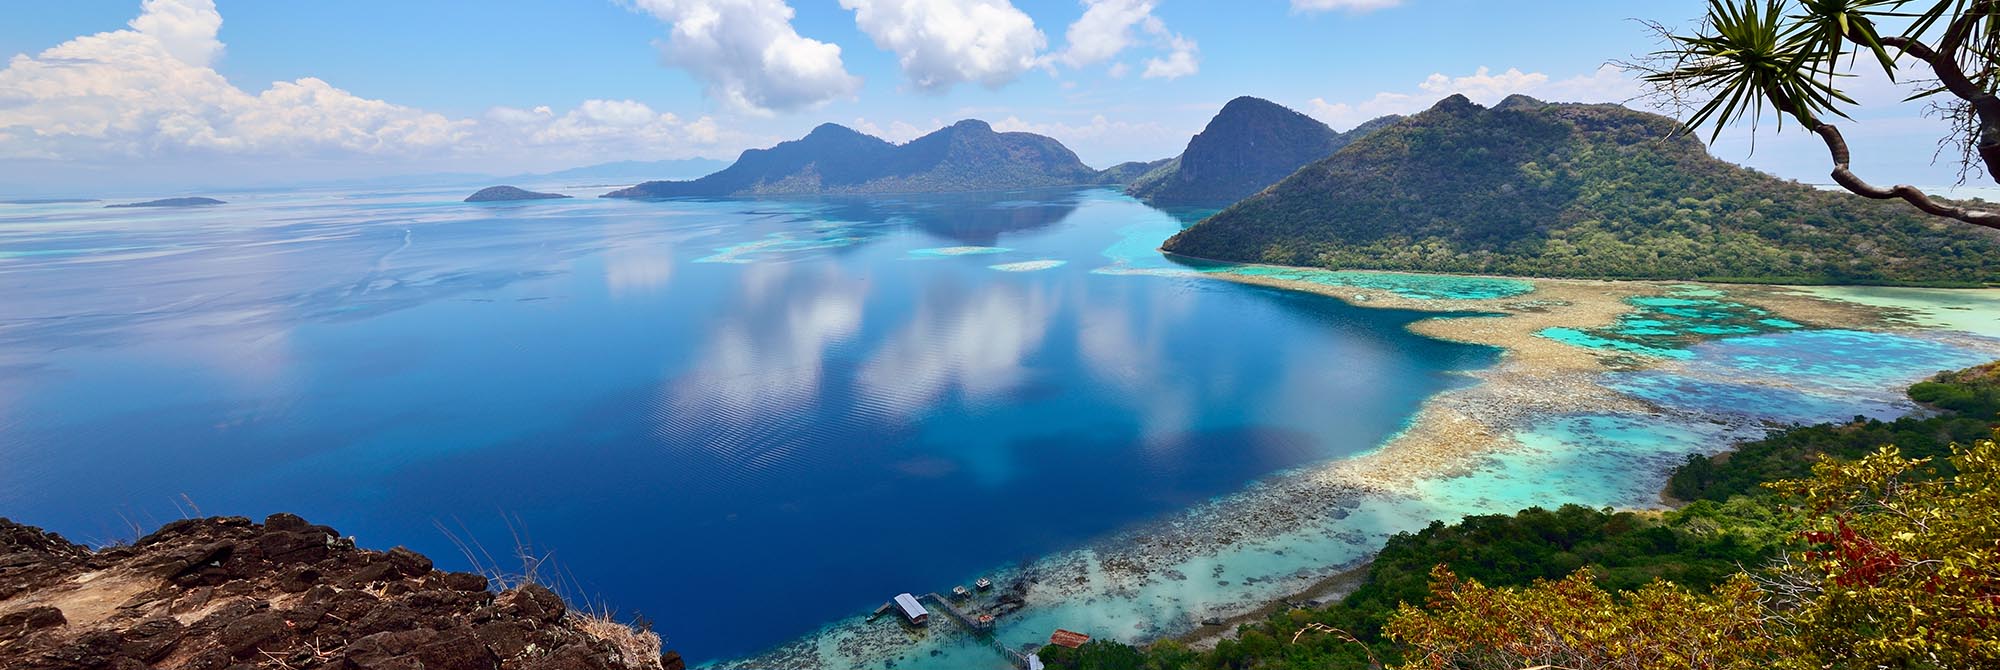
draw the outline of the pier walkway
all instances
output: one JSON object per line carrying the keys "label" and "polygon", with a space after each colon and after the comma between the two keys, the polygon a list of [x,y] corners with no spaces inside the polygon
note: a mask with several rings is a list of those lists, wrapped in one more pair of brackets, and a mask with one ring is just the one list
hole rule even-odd
{"label": "pier walkway", "polygon": [[940,594],[934,592],[923,595],[920,599],[926,600],[985,645],[1006,657],[1013,666],[1022,670],[1041,670],[1039,659],[1009,648],[994,636],[994,619],[989,616],[982,618],[970,616]]}

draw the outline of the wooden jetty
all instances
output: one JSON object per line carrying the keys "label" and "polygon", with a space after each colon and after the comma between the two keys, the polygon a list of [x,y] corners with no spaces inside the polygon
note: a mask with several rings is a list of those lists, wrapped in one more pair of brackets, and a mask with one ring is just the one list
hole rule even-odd
{"label": "wooden jetty", "polygon": [[965,628],[976,634],[984,635],[992,632],[995,623],[994,616],[981,614],[976,616],[969,615],[941,595],[934,592],[927,594],[923,597],[936,605],[938,609]]}
{"label": "wooden jetty", "polygon": [[1019,670],[1042,670],[1043,665],[1038,656],[1009,648],[995,637],[996,616],[985,613],[969,614],[943,595],[933,592],[914,597],[907,593],[898,595],[895,599],[879,608],[869,617],[870,621],[892,612],[901,613],[906,621],[919,626],[928,623],[932,611],[943,613],[944,617],[969,632],[984,645],[999,653]]}

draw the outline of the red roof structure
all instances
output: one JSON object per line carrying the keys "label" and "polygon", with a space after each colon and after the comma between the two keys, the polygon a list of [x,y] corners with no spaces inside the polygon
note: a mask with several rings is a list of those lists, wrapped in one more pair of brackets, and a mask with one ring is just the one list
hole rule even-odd
{"label": "red roof structure", "polygon": [[1079,647],[1091,640],[1090,635],[1062,629],[1057,629],[1052,635],[1050,639],[1051,644],[1074,649]]}

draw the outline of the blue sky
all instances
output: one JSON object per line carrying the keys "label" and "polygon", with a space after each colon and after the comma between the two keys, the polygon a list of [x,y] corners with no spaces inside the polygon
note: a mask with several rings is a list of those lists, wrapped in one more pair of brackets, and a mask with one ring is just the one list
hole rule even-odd
{"label": "blue sky", "polygon": [[[1410,113],[1456,91],[1488,103],[1515,91],[1561,101],[1621,101],[1639,90],[1629,77],[1605,64],[1653,49],[1653,38],[1634,17],[1680,22],[1700,14],[1698,0],[1650,0],[1646,3],[1442,0],[571,0],[271,2],[267,0],[68,0],[58,3],[17,3],[0,27],[0,53],[13,58],[0,73],[0,178],[18,190],[59,191],[102,180],[162,184],[331,178],[436,171],[519,172],[629,159],[728,158],[832,120],[900,142],[963,117],[1053,135],[1094,166],[1172,156],[1224,101],[1239,95],[1264,96],[1344,128],[1381,113]],[[1877,157],[1884,181],[1949,182],[1953,171],[1928,165],[1938,126],[1909,105],[1874,111],[1848,131],[1865,160]],[[1761,137],[1753,155],[1747,128],[1718,142],[1717,154],[1789,177],[1817,181],[1825,172],[1824,152],[1803,135]],[[1893,86],[1857,83],[1893,103]]]}

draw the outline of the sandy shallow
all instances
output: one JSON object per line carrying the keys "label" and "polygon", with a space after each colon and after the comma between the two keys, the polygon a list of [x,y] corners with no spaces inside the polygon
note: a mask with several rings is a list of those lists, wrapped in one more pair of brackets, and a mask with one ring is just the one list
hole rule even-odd
{"label": "sandy shallow", "polygon": [[[1359,306],[1440,312],[1410,327],[1425,336],[1497,347],[1504,352],[1496,365],[1470,374],[1472,383],[1431,397],[1398,435],[1367,453],[1272,476],[1240,492],[1084,548],[994,572],[1001,591],[1020,594],[1028,607],[1002,618],[995,644],[1018,650],[1042,642],[1058,626],[1133,643],[1176,636],[1207,645],[1242,622],[1343,594],[1387,536],[1462,516],[1568,503],[1641,509],[1665,506],[1658,494],[1667,472],[1691,453],[1715,453],[1793,419],[1832,420],[1864,413],[1894,416],[1910,408],[1900,388],[1935,371],[2000,358],[2000,340],[1944,329],[1921,316],[1922,304],[1863,304],[1803,288],[1654,282],[1531,280],[1532,291],[1505,297],[1450,299],[1370,286],[1389,282],[1356,281],[1346,285],[1295,273],[1202,272],[1150,268],[1113,273],[1200,276],[1328,295]],[[1706,295],[1757,308],[1804,334],[1854,333],[1830,346],[1875,347],[1874,336],[1924,355],[1901,360],[1893,353],[1871,362],[1785,360],[1783,365],[1731,363],[1753,355],[1721,349],[1685,361],[1584,347],[1543,336],[1548,328],[1604,329],[1634,315],[1634,299]],[[946,625],[919,630],[856,618],[751,659],[720,665],[743,668],[1004,668],[1005,659],[986,644]],[[1769,410],[1706,403],[1700,396],[1710,387],[1771,394]],[[1666,380],[1711,386],[1648,398],[1632,391],[1635,382]],[[1852,379],[1830,396],[1814,396],[1810,385],[1832,365]],[[993,607],[992,596],[981,596],[971,607]]]}

